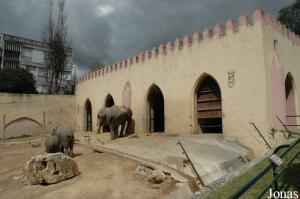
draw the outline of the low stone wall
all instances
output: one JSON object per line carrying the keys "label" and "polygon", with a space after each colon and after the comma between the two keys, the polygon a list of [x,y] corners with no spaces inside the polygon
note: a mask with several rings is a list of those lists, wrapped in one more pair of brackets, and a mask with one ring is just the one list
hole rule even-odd
{"label": "low stone wall", "polygon": [[7,138],[18,137],[26,135],[32,136],[50,132],[52,129],[54,127],[61,124],[66,124],[72,127],[76,126],[75,125],[75,96],[67,95],[46,95],[24,94],[18,94],[0,93],[0,127],[1,137]]}

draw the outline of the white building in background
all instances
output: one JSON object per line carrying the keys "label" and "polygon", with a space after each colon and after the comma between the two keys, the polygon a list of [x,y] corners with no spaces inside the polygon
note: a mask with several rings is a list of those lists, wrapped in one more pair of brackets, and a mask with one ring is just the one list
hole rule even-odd
{"label": "white building in background", "polygon": [[[45,77],[45,66],[46,52],[48,48],[46,44],[43,42],[38,41],[15,36],[0,33],[0,63],[1,69],[10,68],[25,68],[31,72],[33,76],[36,81],[36,88],[39,93],[46,93],[48,89]],[[65,69],[64,76],[63,80],[61,84],[62,90],[67,91],[71,90],[72,81],[74,80],[75,72],[73,72],[72,54],[72,49],[68,47],[68,52],[67,65]]]}

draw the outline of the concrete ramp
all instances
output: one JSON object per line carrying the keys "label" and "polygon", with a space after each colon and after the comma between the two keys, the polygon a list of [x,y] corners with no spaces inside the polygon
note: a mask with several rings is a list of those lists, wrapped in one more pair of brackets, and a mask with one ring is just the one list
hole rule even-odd
{"label": "concrete ramp", "polygon": [[185,160],[186,158],[177,142],[180,140],[199,174],[206,185],[207,185],[229,173],[233,172],[252,158],[252,152],[239,144],[225,139],[220,135],[207,135],[203,136],[199,135],[179,136],[157,135],[152,135],[148,136],[140,134],[132,138],[127,137],[111,141],[109,134],[98,134],[92,133],[88,134],[84,133],[77,133],[76,136],[82,143],[87,142],[91,145],[101,148],[110,150],[140,158],[140,159],[155,162],[170,167],[193,177],[196,176],[190,165],[186,165]]}
{"label": "concrete ramp", "polygon": [[[192,138],[194,139],[186,138],[182,138],[181,142],[189,156],[195,167],[200,176],[206,185],[211,183],[227,174],[233,172],[247,162],[251,160],[252,153],[247,149],[236,143],[228,141],[222,138],[211,138],[207,137],[205,138]],[[190,175],[196,175],[193,171],[190,166],[182,167],[182,170]]]}

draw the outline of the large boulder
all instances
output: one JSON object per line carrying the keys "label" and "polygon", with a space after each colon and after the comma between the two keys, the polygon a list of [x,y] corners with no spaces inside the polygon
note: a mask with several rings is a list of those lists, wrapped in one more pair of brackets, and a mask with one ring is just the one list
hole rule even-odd
{"label": "large boulder", "polygon": [[38,155],[33,157],[25,164],[24,173],[24,179],[25,183],[30,184],[50,184],[57,183],[64,180],[71,178],[79,174],[78,165],[74,160],[67,156],[61,153],[51,153],[53,154]]}

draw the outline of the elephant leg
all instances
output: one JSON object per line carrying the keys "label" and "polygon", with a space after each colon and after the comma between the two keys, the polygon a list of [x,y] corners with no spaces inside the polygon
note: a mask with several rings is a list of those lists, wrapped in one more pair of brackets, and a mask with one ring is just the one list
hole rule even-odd
{"label": "elephant leg", "polygon": [[123,137],[124,128],[126,124],[127,123],[125,123],[121,125],[120,137]]}
{"label": "elephant leg", "polygon": [[70,157],[73,158],[74,157],[73,148],[73,144],[72,144],[68,147],[70,147]]}
{"label": "elephant leg", "polygon": [[114,130],[111,130],[111,140],[113,140],[117,138],[117,135],[118,133],[116,129],[112,129]]}
{"label": "elephant leg", "polygon": [[74,157],[73,148],[73,143],[72,143],[70,144],[69,145],[70,153],[70,157]]}
{"label": "elephant leg", "polygon": [[132,127],[131,126],[132,124],[130,119],[128,122],[127,120],[127,125],[125,129],[125,132],[127,135],[131,134],[131,129]]}
{"label": "elephant leg", "polygon": [[65,154],[69,156],[70,156],[70,152],[68,146],[63,147],[65,148]]}
{"label": "elephant leg", "polygon": [[117,130],[116,129],[114,125],[110,124],[109,127],[110,127],[111,139],[112,140],[116,139]]}
{"label": "elephant leg", "polygon": [[115,127],[114,134],[117,139],[119,136],[119,126],[117,124]]}
{"label": "elephant leg", "polygon": [[60,147],[60,152],[63,153],[64,153],[64,146],[62,144]]}

